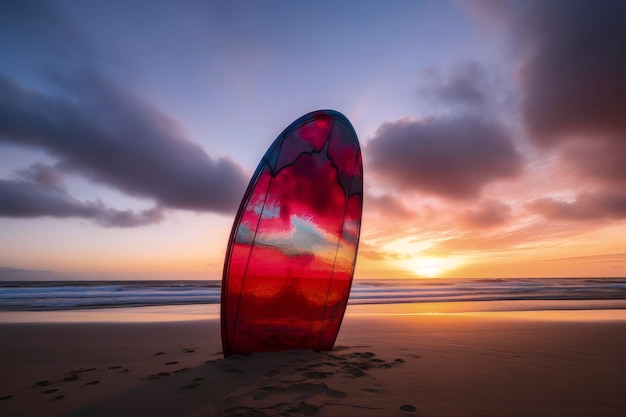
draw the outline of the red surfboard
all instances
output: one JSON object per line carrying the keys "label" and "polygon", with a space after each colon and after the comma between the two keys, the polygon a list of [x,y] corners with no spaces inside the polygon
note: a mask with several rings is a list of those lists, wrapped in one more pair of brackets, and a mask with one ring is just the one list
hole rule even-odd
{"label": "red surfboard", "polygon": [[361,151],[355,131],[345,115],[332,110],[321,110],[304,115],[286,128],[268,149],[257,168],[243,198],[233,225],[226,253],[221,293],[221,330],[224,355],[299,349],[332,350],[344,315],[352,281],[358,247],[362,213],[363,185]]}

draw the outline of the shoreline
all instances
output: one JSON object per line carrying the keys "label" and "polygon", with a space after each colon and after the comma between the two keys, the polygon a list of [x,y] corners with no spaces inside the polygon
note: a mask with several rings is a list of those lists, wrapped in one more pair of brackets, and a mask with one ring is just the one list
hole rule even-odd
{"label": "shoreline", "polygon": [[[623,304],[614,308],[626,308],[626,278],[564,278],[534,279],[513,278],[509,279],[454,279],[354,280],[348,305],[363,305],[411,303],[442,303],[499,302],[509,301],[515,303],[526,301],[532,303],[555,304],[565,302],[578,308],[602,301]],[[200,306],[221,303],[221,281],[170,281],[125,281],[111,282],[105,281],[55,282],[47,284],[43,282],[0,282],[0,311],[37,311],[44,312],[86,310],[90,309],[105,310],[112,308],[159,307],[196,304]],[[529,309],[538,309],[532,305]],[[549,306],[541,309],[553,309]],[[606,308],[601,306],[588,308]]]}
{"label": "shoreline", "polygon": [[[373,315],[473,315],[506,315],[510,317],[551,319],[550,317],[562,319],[570,315],[573,319],[586,320],[626,320],[626,300],[601,300],[518,300],[433,302],[357,304],[348,304],[345,317]],[[11,323],[94,323],[104,322],[111,323],[134,322],[166,322],[220,319],[220,304],[205,304],[193,303],[158,306],[147,306],[104,308],[70,309],[50,311],[0,311],[0,324]]]}

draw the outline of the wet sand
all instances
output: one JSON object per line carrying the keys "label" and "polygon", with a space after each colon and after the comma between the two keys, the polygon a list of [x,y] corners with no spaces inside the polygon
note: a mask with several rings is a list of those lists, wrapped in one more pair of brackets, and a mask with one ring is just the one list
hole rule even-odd
{"label": "wet sand", "polygon": [[218,319],[161,322],[73,323],[0,323],[0,416],[20,416],[296,416],[623,416],[626,404],[626,322],[622,315],[597,312],[554,312],[455,314],[416,314],[408,305],[350,306],[333,352],[297,351],[222,358]]}

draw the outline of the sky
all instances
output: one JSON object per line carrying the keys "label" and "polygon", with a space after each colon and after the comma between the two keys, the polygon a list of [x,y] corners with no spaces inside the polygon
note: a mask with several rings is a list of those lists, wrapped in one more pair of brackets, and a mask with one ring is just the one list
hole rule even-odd
{"label": "sky", "polygon": [[287,125],[302,115],[317,109],[335,109],[348,117],[358,134],[364,158],[364,210],[355,278],[479,277],[626,277],[626,24],[626,3],[620,0],[490,1],[390,1],[386,2],[184,1],[0,0],[0,280],[46,279],[219,279],[235,212],[251,176],[266,149]]}

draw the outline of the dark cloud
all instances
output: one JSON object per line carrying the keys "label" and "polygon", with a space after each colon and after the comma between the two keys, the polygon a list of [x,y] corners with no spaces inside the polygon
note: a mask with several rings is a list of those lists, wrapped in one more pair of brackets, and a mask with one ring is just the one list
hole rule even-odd
{"label": "dark cloud", "polygon": [[589,192],[579,194],[574,201],[569,202],[565,201],[560,201],[550,198],[543,198],[537,199],[528,204],[528,209],[541,215],[550,220],[582,220],[617,219],[626,219],[626,192],[622,191],[613,192],[607,191],[600,191],[598,192]]}
{"label": "dark cloud", "polygon": [[[169,116],[111,80],[125,64],[118,62],[113,69],[109,60],[87,39],[82,31],[62,11],[62,6],[51,2],[32,0],[9,0],[2,3],[0,18],[0,56],[12,57],[0,61],[0,140],[43,149],[58,158],[57,170],[77,173],[94,181],[112,186],[129,195],[153,199],[158,207],[229,213],[233,211],[242,195],[247,179],[241,168],[227,158],[212,158],[197,144],[187,139],[181,126]],[[22,171],[21,183],[30,184],[30,196],[38,189],[43,192],[42,198],[48,199],[57,179],[50,177],[43,182]],[[125,223],[123,212],[117,212],[112,223]],[[51,174],[38,170],[38,176]],[[12,79],[2,74],[14,74]]]}
{"label": "dark cloud", "polygon": [[466,210],[461,217],[461,221],[466,227],[473,228],[487,228],[502,225],[511,219],[511,207],[504,203],[498,200],[489,199],[481,202],[476,208]]}
{"label": "dark cloud", "polygon": [[626,57],[622,40],[626,38],[626,3],[619,0],[614,1],[562,0],[558,1],[535,1],[524,8],[514,7],[509,14],[520,50],[521,67],[520,72],[523,91],[523,111],[525,120],[535,140],[549,143],[566,139],[571,135],[590,134],[612,135],[619,133],[623,136],[626,132]]}
{"label": "dark cloud", "polygon": [[82,33],[75,25],[62,14],[55,3],[36,0],[2,0],[0,7],[0,56],[11,58],[0,60],[0,69],[4,72],[14,73],[26,78],[31,77],[36,70],[47,71],[52,70],[65,71],[69,68],[76,68],[84,65],[88,62],[92,63],[100,61],[99,54],[86,42]]}
{"label": "dark cloud", "polygon": [[0,180],[0,216],[4,217],[25,218],[42,217],[46,216],[61,218],[77,217],[91,220],[100,225],[107,227],[133,227],[156,223],[163,219],[163,208],[157,207],[137,212],[130,210],[119,210],[108,207],[99,201],[93,202],[83,202],[72,197],[63,186],[60,175],[54,168],[41,164],[36,164],[27,169],[20,171],[20,178],[13,180]]}
{"label": "dark cloud", "polygon": [[40,163],[36,163],[27,168],[18,170],[16,174],[20,177],[40,185],[51,187],[62,187],[63,179],[62,175],[58,170],[51,166]]}
{"label": "dark cloud", "polygon": [[[187,139],[178,123],[166,114],[144,102],[118,86],[93,73],[82,73],[80,77],[70,78],[57,77],[54,82],[66,98],[54,97],[27,90],[8,78],[0,76],[0,140],[44,149],[59,158],[58,168],[66,172],[75,172],[98,182],[110,185],[129,195],[154,199],[159,206],[181,209],[227,213],[233,211],[243,193],[247,179],[242,169],[227,158],[213,159],[197,144]],[[31,187],[28,194],[36,192],[36,188]]]}
{"label": "dark cloud", "polygon": [[486,91],[486,76],[484,68],[478,62],[466,62],[455,66],[449,71],[445,73],[435,69],[430,69],[425,71],[425,75],[427,80],[427,85],[422,88],[423,91],[434,96],[437,99],[447,104],[460,104],[475,107],[483,107],[488,101],[488,95]]}
{"label": "dark cloud", "polygon": [[582,172],[581,176],[613,182],[626,180],[626,94],[626,56],[623,39],[626,39],[626,2],[619,0],[556,0],[552,1],[508,2],[490,1],[482,2],[482,8],[506,27],[513,43],[519,70],[521,93],[522,116],[531,140],[541,146],[563,145],[566,151],[564,159]]}
{"label": "dark cloud", "polygon": [[419,121],[405,119],[385,123],[379,127],[373,139],[365,146],[372,172],[397,188],[406,191],[419,191],[455,199],[467,199],[477,197],[484,186],[493,181],[514,177],[520,174],[522,169],[522,158],[503,128],[496,124],[469,117],[462,118],[436,118]]}

